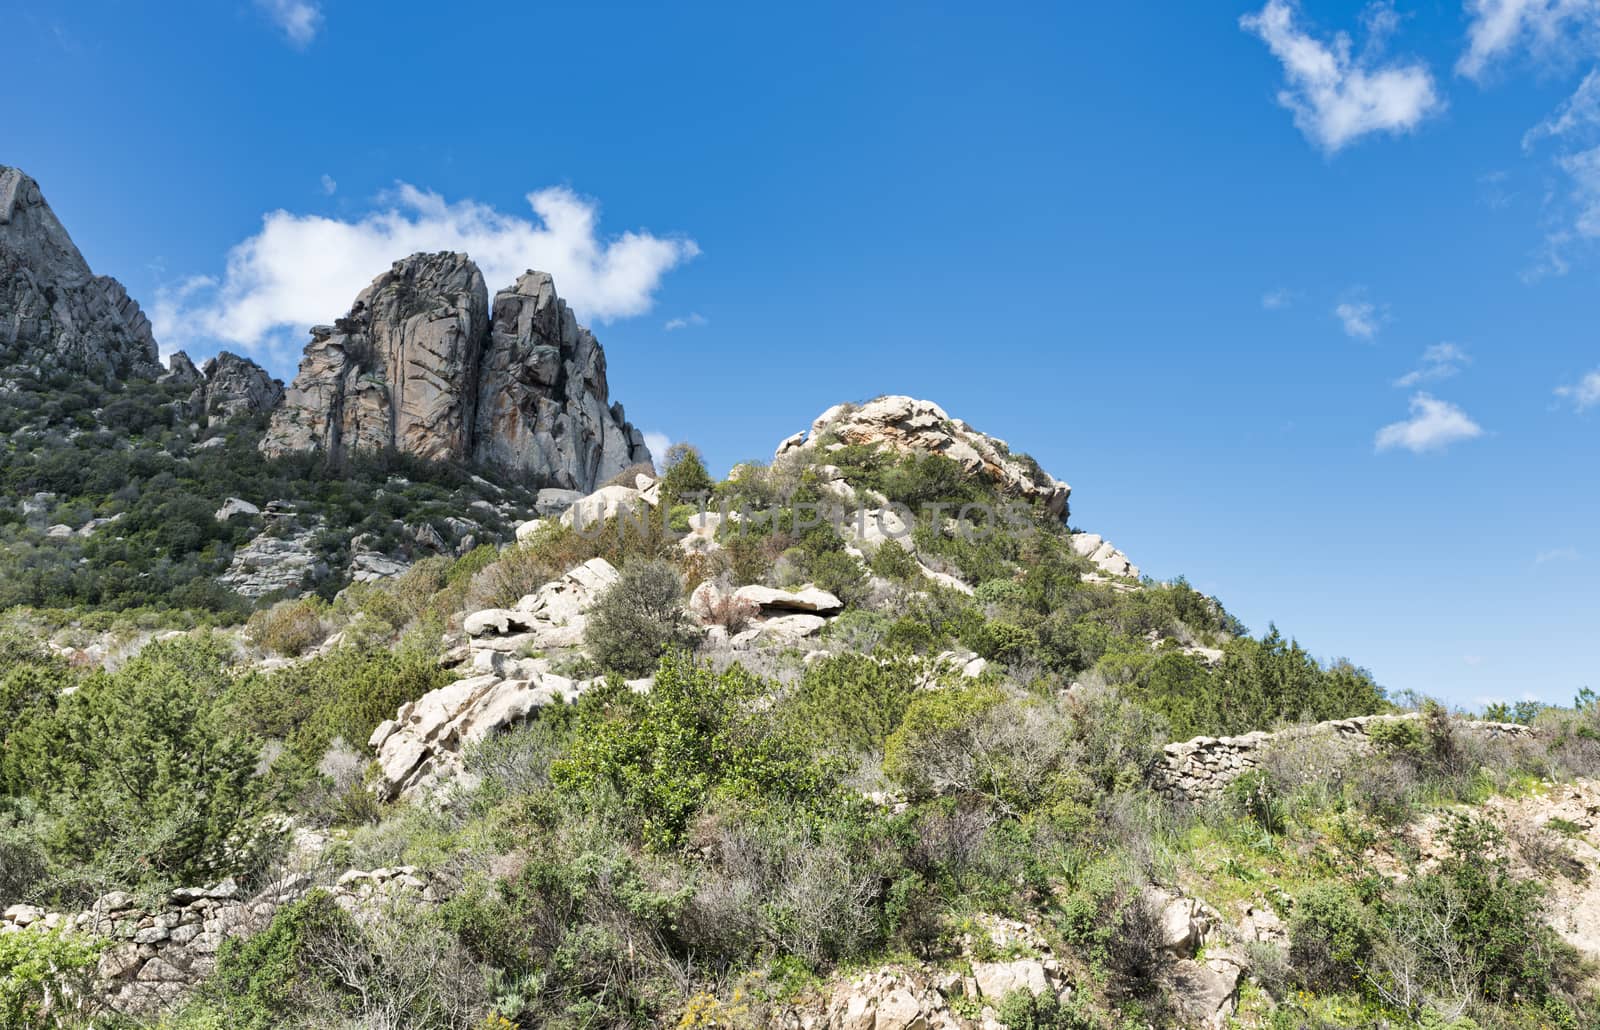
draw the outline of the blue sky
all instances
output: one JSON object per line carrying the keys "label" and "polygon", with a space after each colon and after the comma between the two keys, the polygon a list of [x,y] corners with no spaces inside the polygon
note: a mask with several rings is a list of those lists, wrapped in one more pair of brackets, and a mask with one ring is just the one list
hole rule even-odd
{"label": "blue sky", "polygon": [[1600,423],[1600,75],[1600,0],[1480,0],[1402,3],[1011,5],[999,14],[964,5],[522,5],[283,0],[169,3],[13,1],[0,51],[10,84],[0,158],[35,175],[97,272],[118,276],[158,319],[164,343],[200,357],[227,345],[291,377],[306,323],[340,315],[358,286],[416,244],[461,238],[488,269],[546,265],[607,346],[613,394],[642,428],[699,444],[715,467],[761,457],[831,403],[889,392],[923,396],[1032,455],[1074,486],[1073,524],[1108,536],[1154,576],[1186,575],[1260,631],[1272,620],[1321,656],[1350,655],[1393,690],[1411,688],[1469,705],[1494,697],[1564,700],[1597,677]]}

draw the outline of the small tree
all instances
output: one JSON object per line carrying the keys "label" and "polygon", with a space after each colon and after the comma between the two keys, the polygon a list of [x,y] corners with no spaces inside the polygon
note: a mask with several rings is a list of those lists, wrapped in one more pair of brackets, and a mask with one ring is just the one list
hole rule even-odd
{"label": "small tree", "polygon": [[589,613],[584,638],[592,657],[606,670],[637,676],[650,672],[664,652],[674,648],[692,648],[696,636],[682,607],[682,580],[672,564],[659,560],[636,561],[625,566],[618,581],[601,596]]}
{"label": "small tree", "polygon": [[693,445],[686,443],[676,443],[669,448],[663,462],[665,472],[660,483],[663,502],[669,505],[694,504],[698,498],[709,493],[714,485],[698,451]]}

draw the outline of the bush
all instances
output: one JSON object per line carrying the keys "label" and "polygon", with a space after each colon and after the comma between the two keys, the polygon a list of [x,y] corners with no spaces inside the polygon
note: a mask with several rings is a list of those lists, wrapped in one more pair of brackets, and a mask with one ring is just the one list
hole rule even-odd
{"label": "bush", "polygon": [[645,675],[670,648],[692,648],[697,636],[682,608],[682,582],[675,568],[663,561],[636,561],[624,567],[617,582],[596,600],[587,617],[584,639],[592,658],[605,669],[633,676]]}
{"label": "bush", "polygon": [[1317,989],[1340,990],[1356,978],[1368,960],[1372,946],[1372,920],[1360,899],[1351,889],[1337,882],[1315,884],[1297,898],[1289,926],[1291,963],[1305,984]]}
{"label": "bush", "polygon": [[800,680],[784,703],[780,717],[821,747],[840,751],[881,753],[916,694],[924,670],[921,662],[901,656],[879,660],[862,654],[842,653],[808,663]]}
{"label": "bush", "polygon": [[98,959],[104,943],[92,938],[63,931],[32,928],[20,932],[0,933],[0,1026],[19,1028],[77,1027],[95,1008],[91,991]]}
{"label": "bush", "polygon": [[298,657],[327,638],[327,633],[322,620],[326,605],[316,597],[296,600],[286,600],[253,614],[246,625],[245,636],[251,643],[268,651],[288,657]]}
{"label": "bush", "polygon": [[261,786],[255,775],[260,745],[216,704],[229,684],[224,667],[230,655],[220,642],[204,636],[153,644],[115,673],[92,673],[48,715],[37,718],[7,739],[9,758],[45,815],[42,841],[54,860],[91,863],[114,884],[132,884],[151,879],[195,883],[242,870],[252,859],[248,844],[257,838],[262,807]]}
{"label": "bush", "polygon": [[737,665],[720,674],[680,653],[662,658],[653,688],[641,697],[619,689],[584,706],[571,752],[551,768],[556,784],[585,805],[616,805],[651,849],[670,850],[680,843],[692,816],[715,797],[737,800],[756,808],[771,804],[803,810],[831,797],[839,771],[837,764],[820,760],[750,706],[755,699],[772,688]]}
{"label": "bush", "polygon": [[688,443],[678,443],[671,446],[664,458],[665,471],[661,478],[661,498],[664,504],[673,507],[680,505],[694,505],[697,509],[703,498],[708,497],[715,484],[707,472],[698,450]]}
{"label": "bush", "polygon": [[247,1030],[263,1030],[280,1025],[291,1014],[299,1013],[314,989],[331,985],[316,983],[327,975],[316,968],[312,954],[320,941],[349,925],[350,918],[326,892],[316,891],[278,911],[267,929],[250,937],[232,937],[223,942],[218,952],[215,976],[206,986],[202,994],[227,1012],[231,1025]]}

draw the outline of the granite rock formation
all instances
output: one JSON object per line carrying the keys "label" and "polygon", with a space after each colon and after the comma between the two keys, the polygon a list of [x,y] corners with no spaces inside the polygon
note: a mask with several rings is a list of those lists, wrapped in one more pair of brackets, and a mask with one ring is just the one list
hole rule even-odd
{"label": "granite rock formation", "polygon": [[44,198],[37,182],[16,168],[0,165],[0,348],[12,352],[7,364],[13,372],[24,369],[41,376],[63,371],[103,381],[132,378],[154,379],[164,374],[149,320],[116,279],[95,275]]}
{"label": "granite rock formation", "polygon": [[[196,417],[230,419],[273,411],[286,395],[282,382],[273,378],[255,362],[227,351],[223,351],[207,360],[199,372],[196,387],[188,401],[188,409]],[[183,363],[191,370],[194,366],[181,351],[172,357],[170,375],[178,373]]]}
{"label": "granite rock formation", "polygon": [[349,313],[331,326],[315,326],[298,373],[260,446],[268,456],[319,450],[337,462],[354,451],[391,449],[422,458],[490,466],[538,485],[587,492],[631,465],[651,460],[640,433],[627,423],[621,406],[609,404],[603,350],[557,295],[550,275],[530,271],[496,296],[491,314],[482,274],[465,254],[418,254],[397,262],[359,295]]}
{"label": "granite rock formation", "polygon": [[1005,494],[1026,501],[1040,501],[1053,514],[1066,520],[1071,487],[1043,471],[1030,458],[1012,454],[1005,442],[977,431],[960,419],[953,419],[935,403],[904,396],[883,396],[861,405],[839,404],[828,409],[815,419],[809,431],[791,436],[780,444],[776,457],[807,448],[832,449],[848,445],[860,445],[907,453],[937,454],[956,461],[966,473],[989,482]]}

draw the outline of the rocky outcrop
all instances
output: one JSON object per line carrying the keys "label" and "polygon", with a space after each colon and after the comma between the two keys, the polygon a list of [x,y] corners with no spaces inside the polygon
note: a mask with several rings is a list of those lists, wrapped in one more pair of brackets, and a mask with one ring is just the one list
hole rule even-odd
{"label": "rocky outcrop", "polygon": [[[198,376],[198,384],[186,403],[192,416],[226,420],[270,412],[283,400],[285,393],[282,382],[272,377],[252,360],[224,351],[206,361]],[[193,370],[186,356],[180,352],[172,358],[173,375],[179,372],[179,357]]]}
{"label": "rocky outcrop", "polygon": [[1040,502],[1053,514],[1066,519],[1071,488],[1042,470],[1030,459],[1012,454],[1004,441],[983,434],[959,419],[953,419],[935,403],[904,396],[883,396],[860,406],[841,404],[828,409],[813,422],[810,430],[787,438],[777,449],[777,457],[808,448],[830,451],[848,445],[879,447],[902,453],[938,454],[956,461],[965,472],[997,487],[1003,494],[1023,500]]}
{"label": "rocky outcrop", "polygon": [[[547,658],[517,659],[490,653],[474,664],[486,672],[450,683],[400,707],[393,719],[384,721],[374,732],[368,743],[376,751],[380,778],[373,789],[383,798],[424,796],[454,781],[470,787],[470,780],[464,777],[465,756],[472,744],[529,720],[540,708],[576,701],[581,695],[606,683],[604,676],[577,680],[551,672]],[[653,679],[629,680],[630,688],[640,693],[649,689]]]}
{"label": "rocky outcrop", "polygon": [[588,492],[631,465],[651,460],[641,434],[627,423],[621,406],[609,404],[603,350],[557,295],[550,275],[531,271],[496,296],[491,316],[482,274],[464,253],[418,254],[397,262],[359,295],[349,313],[331,326],[315,326],[301,366],[260,447],[268,455],[320,450],[338,461],[354,451],[395,450],[429,460],[478,464],[530,479],[532,485]]}
{"label": "rocky outcrop", "polygon": [[1139,579],[1141,572],[1125,554],[1097,534],[1085,533],[1074,533],[1068,541],[1075,553],[1091,561],[1102,574],[1113,577]]}
{"label": "rocky outcrop", "polygon": [[582,642],[589,607],[620,578],[617,570],[603,558],[594,558],[570,570],[559,579],[541,586],[537,591],[522,598],[510,609],[488,609],[467,615],[463,628],[471,640],[473,649],[510,653],[527,648],[536,649],[576,646]]}
{"label": "rocky outcrop", "polygon": [[16,168],[0,165],[0,350],[9,350],[8,366],[41,375],[64,371],[103,381],[133,377],[155,379],[164,374],[149,320],[116,279],[95,275],[44,198],[37,182]]}
{"label": "rocky outcrop", "polygon": [[319,524],[297,530],[274,530],[260,534],[236,551],[228,569],[217,578],[219,583],[247,598],[256,599],[273,594],[297,595],[310,584],[329,574],[328,565],[315,553],[314,542]]}
{"label": "rocky outcrop", "polygon": [[627,422],[621,404],[609,404],[605,354],[595,336],[579,324],[570,308],[557,295],[551,275],[531,270],[495,296],[488,345],[479,370],[473,460],[480,464],[537,476],[544,485],[588,492],[630,466],[652,461],[641,434]]}

